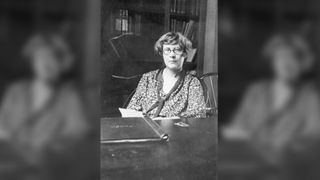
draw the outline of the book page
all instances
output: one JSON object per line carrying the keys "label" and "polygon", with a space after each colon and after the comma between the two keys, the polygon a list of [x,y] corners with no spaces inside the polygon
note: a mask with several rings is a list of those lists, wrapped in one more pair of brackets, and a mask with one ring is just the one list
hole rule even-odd
{"label": "book page", "polygon": [[119,110],[121,114],[122,117],[143,117],[143,113],[140,111],[133,110],[131,109],[119,108]]}

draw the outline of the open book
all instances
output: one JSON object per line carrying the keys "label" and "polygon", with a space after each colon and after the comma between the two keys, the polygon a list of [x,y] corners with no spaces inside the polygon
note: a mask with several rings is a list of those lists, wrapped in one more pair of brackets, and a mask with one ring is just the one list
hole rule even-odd
{"label": "open book", "polygon": [[161,128],[158,124],[149,117],[145,116],[143,117],[117,118],[107,118],[101,119],[101,135],[100,139],[101,143],[127,143],[137,142],[160,141],[168,141],[169,137]]}

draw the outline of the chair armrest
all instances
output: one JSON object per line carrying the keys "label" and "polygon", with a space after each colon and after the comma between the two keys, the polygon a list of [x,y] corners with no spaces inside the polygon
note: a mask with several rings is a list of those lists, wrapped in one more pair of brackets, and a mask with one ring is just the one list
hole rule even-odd
{"label": "chair armrest", "polygon": [[128,80],[138,78],[142,76],[143,75],[138,75],[128,76],[124,76],[112,75],[113,78],[120,79]]}

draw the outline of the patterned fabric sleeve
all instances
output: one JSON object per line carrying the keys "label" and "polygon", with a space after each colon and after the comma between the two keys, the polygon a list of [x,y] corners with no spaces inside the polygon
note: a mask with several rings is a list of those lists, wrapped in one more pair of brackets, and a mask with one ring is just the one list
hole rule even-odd
{"label": "patterned fabric sleeve", "polygon": [[146,94],[147,88],[147,79],[148,79],[146,75],[143,75],[139,82],[138,86],[137,86],[135,94],[134,94],[129,103],[127,107],[127,109],[131,109],[139,111],[142,111],[142,101]]}
{"label": "patterned fabric sleeve", "polygon": [[181,116],[184,117],[192,117],[201,118],[206,116],[206,114],[205,107],[206,107],[203,90],[202,86],[200,82],[197,78],[194,78],[190,83],[189,87],[188,104],[185,112],[181,113]]}

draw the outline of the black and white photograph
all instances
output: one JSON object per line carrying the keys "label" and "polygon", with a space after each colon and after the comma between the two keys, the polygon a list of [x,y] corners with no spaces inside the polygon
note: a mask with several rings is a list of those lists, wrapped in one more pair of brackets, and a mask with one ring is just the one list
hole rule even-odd
{"label": "black and white photograph", "polygon": [[98,151],[99,125],[93,109],[97,109],[96,102],[92,101],[93,94],[97,94],[97,78],[95,77],[94,62],[99,60],[94,58],[99,52],[95,52],[99,47],[94,41],[97,35],[95,22],[97,19],[94,15],[95,9],[100,7],[97,0],[53,0],[30,0],[26,1],[16,0],[2,0],[0,4],[0,104],[0,180],[68,180],[75,179],[80,180],[99,179]]}
{"label": "black and white photograph", "polygon": [[219,180],[320,180],[320,175],[320,66],[320,0],[27,0],[0,0],[0,180]]}
{"label": "black and white photograph", "polygon": [[236,179],[254,180],[258,179],[267,180],[282,180],[319,179],[319,149],[320,138],[319,63],[319,21],[319,11],[320,5],[318,1],[310,0],[240,0],[220,0],[218,8],[219,14],[218,22],[219,46],[219,126],[219,178],[231,180]]}
{"label": "black and white photograph", "polygon": [[101,11],[101,87],[100,91],[101,115],[100,148],[101,166],[100,178],[121,180],[132,179],[173,179],[177,180],[200,179],[217,179],[218,113],[218,97],[217,24],[217,0],[103,0]]}

